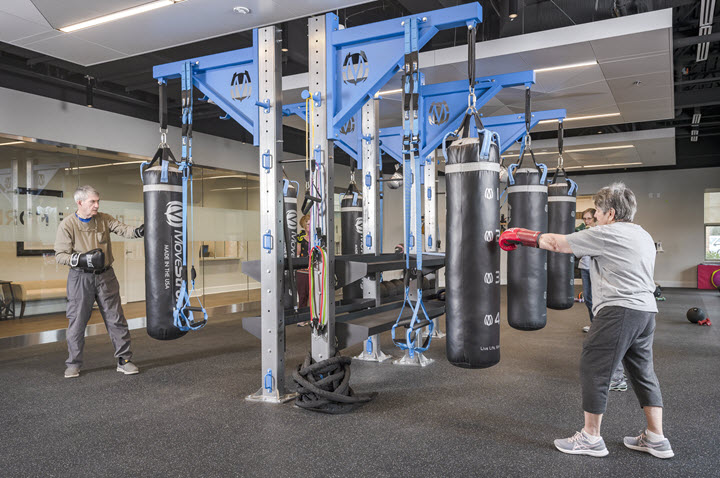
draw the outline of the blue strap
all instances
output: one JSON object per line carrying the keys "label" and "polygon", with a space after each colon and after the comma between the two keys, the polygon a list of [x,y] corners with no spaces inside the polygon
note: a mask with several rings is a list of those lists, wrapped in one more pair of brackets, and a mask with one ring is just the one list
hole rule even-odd
{"label": "blue strap", "polygon": [[568,195],[571,196],[572,196],[575,191],[576,191],[578,187],[577,183],[572,180],[568,178],[565,179],[571,184],[570,190],[569,188]]}
{"label": "blue strap", "polygon": [[508,184],[512,186],[513,185],[515,184],[513,173],[514,170],[517,169],[518,165],[517,163],[514,163],[507,167],[508,175]]}
{"label": "blue strap", "polygon": [[161,180],[160,178],[161,183],[168,183],[169,177],[168,179],[168,175],[169,161],[161,160]]}
{"label": "blue strap", "polygon": [[541,186],[546,184],[546,182],[548,168],[545,164],[541,163],[537,163],[537,167],[539,167],[542,171],[542,175],[540,181]]}

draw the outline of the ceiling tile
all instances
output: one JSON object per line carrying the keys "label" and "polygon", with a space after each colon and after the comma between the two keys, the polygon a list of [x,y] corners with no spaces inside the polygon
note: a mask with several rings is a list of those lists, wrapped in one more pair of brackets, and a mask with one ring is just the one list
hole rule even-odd
{"label": "ceiling tile", "polygon": [[537,69],[561,66],[565,65],[591,61],[595,60],[595,54],[589,42],[584,42],[580,43],[574,43],[561,46],[523,52],[518,55],[525,61],[530,69]]}
{"label": "ceiling tile", "polygon": [[[52,56],[61,56],[68,61],[80,64],[87,62],[91,64],[99,60],[106,61],[102,59],[109,58],[119,59],[124,56],[122,53],[110,50],[102,46],[76,38],[71,35],[64,34],[59,36],[37,42],[32,44],[33,48],[46,54]],[[62,52],[62,55],[57,54]]]}
{"label": "ceiling tile", "polygon": [[623,35],[594,41],[590,41],[596,57],[601,63],[608,60],[631,57],[645,56],[651,53],[661,53],[670,51],[670,38],[671,32],[668,28],[661,29],[628,35]]}
{"label": "ceiling tile", "polygon": [[[609,80],[608,83],[615,99],[617,103],[635,102],[660,98],[667,98],[673,96],[672,75],[671,71],[660,73],[653,73]],[[640,84],[635,85],[636,81]]]}
{"label": "ceiling tile", "polygon": [[[639,74],[659,72],[670,72],[672,68],[670,53],[668,51],[660,53],[647,55],[648,56],[635,57],[627,59],[613,60],[599,63],[605,78],[611,79],[627,77]],[[672,73],[670,73],[670,78],[672,81]]]}
{"label": "ceiling tile", "polygon": [[[37,24],[49,27],[47,20],[42,15],[34,5],[31,0],[3,0],[0,4],[0,12],[4,12]],[[1,21],[0,25],[6,26]]]}
{"label": "ceiling tile", "polygon": [[0,41],[11,43],[26,37],[43,33],[51,30],[48,26],[40,24],[0,11]]}

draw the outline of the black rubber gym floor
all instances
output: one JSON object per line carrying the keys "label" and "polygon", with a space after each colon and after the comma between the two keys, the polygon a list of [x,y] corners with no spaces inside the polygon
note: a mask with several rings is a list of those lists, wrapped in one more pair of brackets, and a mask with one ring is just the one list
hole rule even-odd
{"label": "black rubber gym floor", "polygon": [[[259,341],[243,331],[238,318],[216,319],[203,330],[172,342],[153,341],[141,330],[133,331],[133,349],[141,374],[127,377],[116,372],[108,336],[88,337],[85,349],[86,364],[79,379],[63,379],[65,343],[0,351],[0,477],[221,477],[484,476],[499,477],[660,476],[707,477],[720,475],[720,294],[677,289],[666,291],[667,302],[660,302],[655,344],[655,362],[665,401],[665,431],[677,456],[665,461],[623,447],[622,436],[638,434],[645,422],[633,392],[612,392],[601,431],[611,455],[603,458],[565,455],[553,449],[553,439],[567,437],[582,427],[578,362],[588,315],[581,303],[566,311],[549,311],[547,327],[537,332],[521,332],[502,325],[502,362],[487,370],[466,370],[451,366],[444,358],[444,339],[435,341],[426,355],[437,362],[423,368],[353,361],[351,382],[357,391],[379,391],[377,399],[348,415],[325,415],[301,410],[289,404],[275,405],[247,402],[244,397],[260,388]],[[287,327],[287,376],[309,348],[309,328]],[[716,323],[709,328],[690,324],[684,316],[690,306],[702,306]],[[382,337],[384,351],[399,355],[386,333]],[[360,346],[346,350],[344,355],[357,355]]]}

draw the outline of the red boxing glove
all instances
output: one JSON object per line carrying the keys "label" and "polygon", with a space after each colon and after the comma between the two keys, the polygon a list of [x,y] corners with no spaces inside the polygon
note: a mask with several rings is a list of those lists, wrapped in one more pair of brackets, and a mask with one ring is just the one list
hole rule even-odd
{"label": "red boxing glove", "polygon": [[502,249],[506,251],[511,251],[516,249],[518,244],[525,246],[537,248],[539,239],[541,232],[539,231],[533,231],[521,228],[511,228],[502,233],[499,239],[499,244]]}

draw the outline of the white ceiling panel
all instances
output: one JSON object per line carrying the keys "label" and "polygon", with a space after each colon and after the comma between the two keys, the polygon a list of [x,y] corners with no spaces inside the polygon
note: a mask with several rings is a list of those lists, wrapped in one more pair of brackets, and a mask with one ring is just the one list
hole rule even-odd
{"label": "white ceiling panel", "polygon": [[606,78],[598,65],[592,65],[572,69],[541,72],[536,74],[536,84],[533,88],[534,91],[551,92],[563,89],[563,88],[589,85],[593,83],[604,83]]}
{"label": "white ceiling panel", "polygon": [[0,12],[8,13],[20,18],[45,26],[49,25],[43,16],[34,5],[31,1],[25,0],[3,0],[0,4]]}
{"label": "white ceiling panel", "polygon": [[95,62],[102,61],[106,58],[118,59],[124,57],[123,53],[111,50],[105,47],[67,35],[62,35],[33,43],[26,48],[41,49],[43,53],[51,56],[58,57],[61,53],[67,61],[78,63],[85,61]]}
{"label": "white ceiling panel", "polygon": [[581,63],[595,60],[596,56],[589,42],[572,43],[568,42],[568,44],[549,48],[538,49],[518,54],[527,64],[529,69],[537,69],[553,67],[560,65]]}
{"label": "white ceiling panel", "polygon": [[667,98],[673,96],[673,86],[667,82],[667,72],[661,72],[614,79],[607,81],[610,88],[617,103],[622,103]]}
{"label": "white ceiling panel", "polygon": [[[318,0],[308,1],[286,0],[243,0],[237,3],[226,0],[187,0],[181,3],[72,33],[62,33],[56,42],[40,41],[23,42],[22,46],[40,53],[87,66],[247,30],[260,26],[269,25],[354,5],[365,3],[370,0]],[[0,5],[0,40],[19,46],[22,39],[44,33],[57,31],[46,22],[31,0],[1,0]],[[53,18],[64,23],[73,23],[85,20],[98,14],[105,14],[110,7],[115,11],[127,8],[129,4],[146,3],[136,0],[105,0],[94,2],[82,0],[69,0],[61,3],[53,0],[43,0],[38,3],[42,11],[43,6],[53,13]],[[60,37],[70,37],[97,45],[92,54],[86,58],[73,49],[75,45],[82,45],[76,41],[61,41]],[[250,15],[240,15],[233,12],[233,7],[240,5],[251,8]],[[91,49],[86,43],[84,50]],[[118,58],[117,52],[123,53]]]}
{"label": "white ceiling panel", "polygon": [[13,15],[0,10],[0,41],[11,43],[26,37],[42,33],[48,31],[49,27],[41,25],[37,23],[18,16]]}
{"label": "white ceiling panel", "polygon": [[63,35],[63,33],[55,30],[48,30],[41,33],[24,38],[18,40],[12,43],[20,47],[28,48],[27,45]]}
{"label": "white ceiling panel", "polygon": [[672,66],[671,58],[666,51],[662,53],[648,54],[647,56],[633,57],[625,59],[608,61],[600,63],[600,67],[605,78],[610,79],[620,78],[628,76],[628,72],[641,72],[645,73],[664,72],[671,70]]}
{"label": "white ceiling panel", "polygon": [[596,58],[601,62],[622,58],[646,56],[650,53],[659,53],[671,51],[671,39],[672,33],[670,28],[654,28],[649,31],[628,35],[614,36],[591,42]]}

